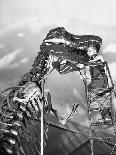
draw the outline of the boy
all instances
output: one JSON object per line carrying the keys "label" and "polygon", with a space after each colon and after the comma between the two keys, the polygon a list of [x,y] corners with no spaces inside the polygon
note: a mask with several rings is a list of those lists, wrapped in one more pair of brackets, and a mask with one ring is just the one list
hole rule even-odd
{"label": "boy", "polygon": [[[92,93],[97,98],[99,98],[99,104],[101,99],[101,103],[103,103],[104,95],[105,95],[104,91],[101,93],[102,88],[107,88],[108,84],[108,79],[106,73],[105,75],[104,63],[103,65],[104,60],[103,57],[97,54],[99,52],[97,48],[96,47],[91,45],[87,49],[87,54],[89,58],[89,63],[92,64],[91,63],[95,64],[93,63],[99,63],[96,65],[92,65],[89,66],[89,70],[91,78],[91,82],[89,83],[87,87],[88,87],[88,91]],[[105,104],[107,105],[100,105],[101,108],[99,112],[100,116],[99,114],[98,122],[106,122],[111,120],[111,116],[110,107],[108,104],[108,103]],[[79,64],[78,67],[80,67],[81,70],[84,66],[83,64]],[[98,102],[94,101],[90,104],[93,104],[93,106]],[[107,102],[109,101],[105,101]]]}

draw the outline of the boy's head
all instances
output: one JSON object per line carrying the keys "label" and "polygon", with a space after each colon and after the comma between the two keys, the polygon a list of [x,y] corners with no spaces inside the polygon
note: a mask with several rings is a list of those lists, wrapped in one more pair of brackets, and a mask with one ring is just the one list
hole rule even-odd
{"label": "boy's head", "polygon": [[88,56],[92,57],[93,56],[97,54],[98,52],[96,47],[91,45],[87,48],[87,52]]}

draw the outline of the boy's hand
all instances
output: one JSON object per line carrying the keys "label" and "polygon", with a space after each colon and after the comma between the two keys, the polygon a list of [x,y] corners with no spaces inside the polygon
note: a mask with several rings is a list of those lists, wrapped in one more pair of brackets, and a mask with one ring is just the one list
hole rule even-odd
{"label": "boy's hand", "polygon": [[81,69],[85,68],[84,67],[84,64],[79,63],[77,66],[78,67]]}

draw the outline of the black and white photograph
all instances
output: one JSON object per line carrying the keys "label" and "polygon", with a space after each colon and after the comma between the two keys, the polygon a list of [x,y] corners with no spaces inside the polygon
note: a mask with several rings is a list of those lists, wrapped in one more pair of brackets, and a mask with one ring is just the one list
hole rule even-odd
{"label": "black and white photograph", "polygon": [[30,0],[0,0],[0,155],[116,155],[116,0]]}

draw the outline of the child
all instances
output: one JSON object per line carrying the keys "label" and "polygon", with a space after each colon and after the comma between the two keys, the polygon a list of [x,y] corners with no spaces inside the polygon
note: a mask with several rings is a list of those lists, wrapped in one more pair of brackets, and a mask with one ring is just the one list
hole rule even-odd
{"label": "child", "polygon": [[[102,56],[98,55],[98,51],[97,47],[90,45],[87,49],[87,54],[89,58],[89,63],[92,64],[92,63],[95,64],[97,63],[97,65],[91,65],[89,66],[89,70],[91,78],[91,82],[88,85],[88,91],[89,91],[95,95],[101,100],[103,99],[103,95],[105,95],[104,91],[101,93],[100,94],[102,96],[99,96],[99,95],[100,89],[105,88],[107,88],[108,84],[108,79],[106,73],[105,75],[104,63],[103,65],[104,60]],[[111,120],[110,117],[111,119],[111,114],[109,106],[107,108],[107,103],[106,106],[103,106],[99,113],[100,114],[99,117],[98,121],[101,122],[106,122]],[[77,66],[81,68],[79,69],[81,69],[85,66],[82,64],[80,64]],[[91,104],[97,103],[96,101]],[[96,94],[97,91],[97,96]]]}
{"label": "child", "polygon": [[[102,56],[98,55],[98,51],[99,52],[97,48],[97,47],[91,45],[85,50],[87,50],[87,54],[89,58],[89,60],[88,64],[91,63],[89,64],[94,63],[92,64],[97,63],[99,64],[97,65],[91,65],[89,66],[89,70],[91,78],[91,81],[89,85],[88,86],[88,90],[91,91],[94,89],[99,88],[106,88],[108,84],[107,74],[106,76],[104,66],[103,64],[104,60]],[[84,65],[82,64],[78,64],[78,67],[81,69],[85,68],[84,67]]]}
{"label": "child", "polygon": [[90,72],[91,78],[91,82],[88,86],[88,89],[91,90],[97,88],[106,88],[108,84],[107,74],[106,76],[104,67],[103,63],[104,61],[103,57],[97,54],[98,53],[97,48],[93,46],[89,46],[87,50],[87,53],[90,58],[90,59],[89,63],[90,62],[100,63],[97,65],[90,66],[89,70]]}

